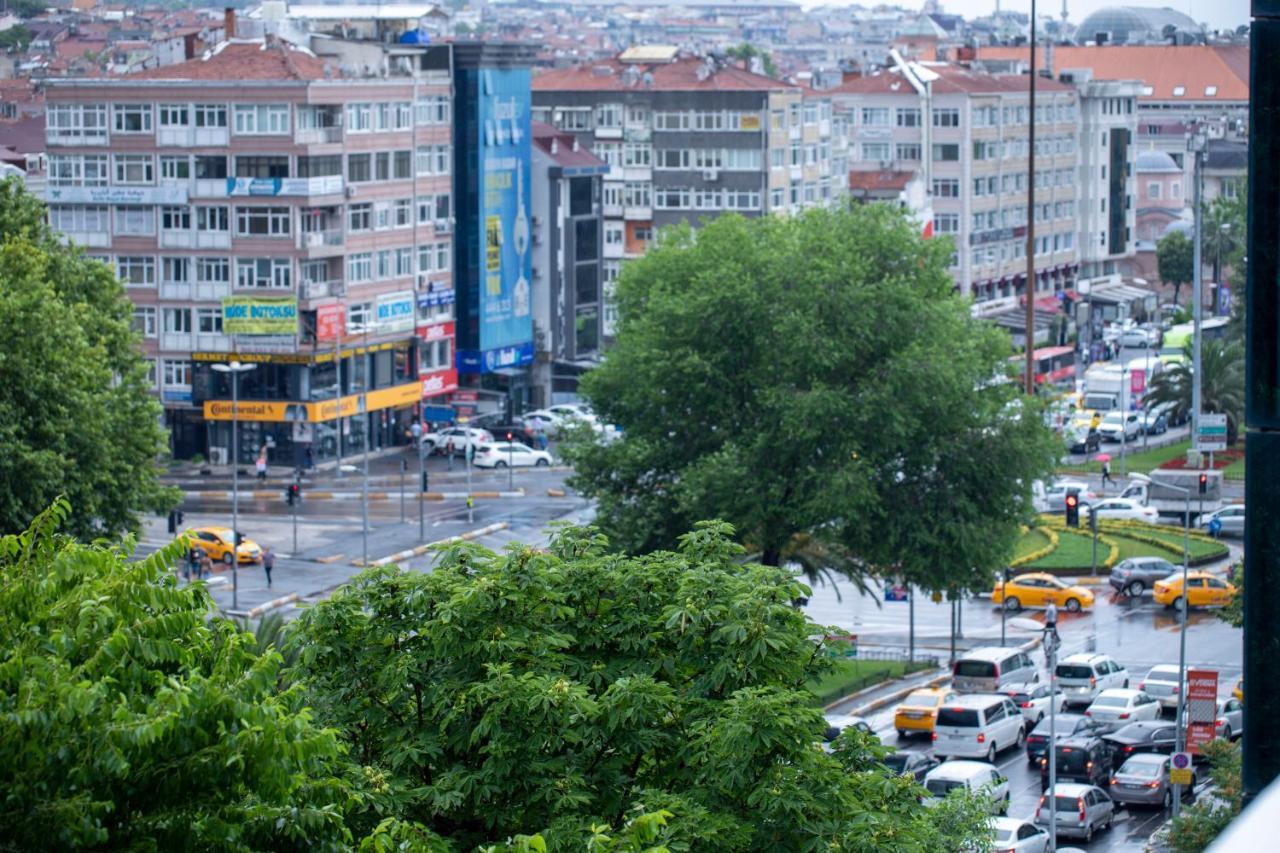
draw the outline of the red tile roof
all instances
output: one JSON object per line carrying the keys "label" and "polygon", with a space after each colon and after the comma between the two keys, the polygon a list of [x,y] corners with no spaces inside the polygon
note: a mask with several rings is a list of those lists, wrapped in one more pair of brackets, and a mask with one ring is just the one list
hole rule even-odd
{"label": "red tile roof", "polygon": [[[1021,93],[1028,90],[1028,76],[1015,74],[993,74],[958,65],[940,64],[927,64],[926,68],[940,76],[932,85],[933,95],[964,93],[971,94]],[[910,94],[914,91],[909,83],[898,70],[892,69],[865,76],[850,78],[828,92],[834,93],[873,94]],[[1053,80],[1042,78],[1037,83],[1037,91],[1043,92],[1062,91],[1073,91],[1072,86]]]}
{"label": "red tile roof", "polygon": [[[1163,45],[1113,46],[1056,46],[1052,52],[1053,70],[1055,74],[1068,69],[1092,69],[1094,78],[1105,80],[1142,80],[1154,93],[1139,100],[1247,101],[1249,96],[1249,47],[1240,45]],[[979,59],[1006,60],[1027,60],[1027,49],[1015,47],[980,47],[978,53]],[[1216,96],[1204,96],[1207,86],[1217,86]],[[1184,89],[1183,95],[1174,95],[1174,89],[1180,86]]]}
{"label": "red tile roof", "polygon": [[[677,58],[674,62],[656,64],[624,63],[613,59],[562,69],[545,70],[534,78],[532,88],[536,91],[595,91],[649,88],[656,90],[772,91],[797,89],[794,85],[754,73],[732,64],[721,65],[705,79],[699,79],[698,70],[705,63],[701,58],[690,56]],[[652,88],[640,83],[628,86],[623,79],[623,70],[634,67],[640,74],[649,73],[653,76]],[[610,68],[610,73],[603,73],[605,67]]]}
{"label": "red tile roof", "polygon": [[854,192],[897,191],[903,191],[915,176],[914,172],[902,171],[856,170],[850,172],[848,178],[849,189]]}
{"label": "red tile roof", "polygon": [[312,54],[287,43],[273,40],[269,42],[257,41],[235,41],[222,43],[207,56],[180,63],[148,69],[127,75],[128,79],[185,80],[292,80],[305,81],[323,79],[325,62]]}
{"label": "red tile roof", "polygon": [[608,164],[581,144],[575,146],[576,138],[574,134],[560,131],[546,123],[534,121],[531,128],[533,144],[543,151],[562,167],[601,167]]}

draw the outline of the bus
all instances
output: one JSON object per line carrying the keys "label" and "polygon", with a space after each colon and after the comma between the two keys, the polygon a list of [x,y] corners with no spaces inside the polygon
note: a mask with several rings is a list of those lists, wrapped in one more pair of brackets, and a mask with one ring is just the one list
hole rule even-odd
{"label": "bus", "polygon": [[[1074,382],[1076,375],[1076,350],[1072,346],[1040,347],[1033,352],[1035,381],[1037,385],[1062,385],[1074,388]],[[1010,361],[1015,362],[1020,376],[1025,376],[1025,355],[1011,356]]]}
{"label": "bus", "polygon": [[[1186,360],[1185,349],[1192,342],[1194,331],[1194,323],[1184,323],[1173,326],[1164,333],[1162,345],[1158,352],[1158,357],[1166,364],[1177,364]],[[1201,327],[1202,340],[1220,339],[1226,336],[1230,319],[1226,317],[1214,317],[1202,320]]]}

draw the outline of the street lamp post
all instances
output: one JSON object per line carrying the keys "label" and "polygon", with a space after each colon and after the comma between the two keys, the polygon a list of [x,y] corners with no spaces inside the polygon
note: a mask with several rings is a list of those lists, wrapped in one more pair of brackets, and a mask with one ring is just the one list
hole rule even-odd
{"label": "street lamp post", "polygon": [[1202,214],[1202,190],[1203,152],[1205,145],[1205,136],[1203,132],[1196,132],[1190,137],[1189,147],[1193,155],[1194,225],[1193,264],[1193,339],[1192,366],[1192,439],[1198,434],[1200,418],[1202,390],[1201,353],[1202,293],[1202,250],[1201,246]]}
{"label": "street lamp post", "polygon": [[238,380],[240,374],[254,369],[255,365],[241,363],[237,360],[233,360],[228,364],[211,364],[213,370],[220,373],[230,374],[232,385],[232,443],[231,456],[233,478],[232,501],[232,540],[231,545],[233,588],[232,610],[238,609],[238,518]]}
{"label": "street lamp post", "polygon": [[1056,628],[1056,607],[1046,611],[1046,618],[1043,624],[1027,617],[1016,617],[1009,620],[1009,626],[1017,630],[1042,633],[1042,645],[1045,655],[1050,690],[1049,713],[1049,735],[1046,750],[1048,777],[1048,793],[1050,814],[1049,825],[1050,842],[1048,849],[1052,851],[1057,849],[1056,764],[1056,709],[1058,692],[1056,671],[1057,653],[1061,643]]}

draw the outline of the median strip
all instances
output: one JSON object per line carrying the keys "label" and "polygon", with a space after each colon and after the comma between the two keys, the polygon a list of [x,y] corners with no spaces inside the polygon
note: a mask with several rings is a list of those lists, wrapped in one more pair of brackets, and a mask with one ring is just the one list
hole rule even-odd
{"label": "median strip", "polygon": [[[368,562],[370,566],[382,566],[420,556],[437,547],[475,539],[508,528],[510,523],[504,521],[495,523],[478,529],[425,544]],[[358,558],[351,561],[351,565],[359,567],[364,565],[364,561]]]}
{"label": "median strip", "polygon": [[225,610],[228,615],[251,619],[256,618],[267,612],[297,601],[300,596],[295,592],[282,596],[259,605],[247,611],[233,610]]}

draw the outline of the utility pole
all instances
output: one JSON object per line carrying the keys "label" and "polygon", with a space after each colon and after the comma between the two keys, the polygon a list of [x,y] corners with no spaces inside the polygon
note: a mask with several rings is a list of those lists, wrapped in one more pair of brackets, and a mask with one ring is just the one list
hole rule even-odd
{"label": "utility pole", "polygon": [[1191,433],[1193,441],[1198,434],[1202,402],[1201,343],[1202,305],[1202,189],[1203,151],[1205,144],[1204,131],[1193,132],[1190,143],[1193,155],[1193,179],[1194,205],[1193,214],[1194,230],[1193,253],[1193,341],[1192,364],[1192,422]]}
{"label": "utility pole", "polygon": [[1035,392],[1034,349],[1035,330],[1034,319],[1035,289],[1035,212],[1036,208],[1035,193],[1035,138],[1037,70],[1036,49],[1036,0],[1030,0],[1029,49],[1030,47],[1028,159],[1026,262],[1027,268],[1024,292],[1026,302],[1025,309],[1025,391],[1028,396],[1033,396]]}
{"label": "utility pole", "polygon": [[240,374],[254,369],[256,365],[250,364],[243,364],[237,360],[233,360],[228,364],[211,364],[213,371],[230,375],[232,387],[232,437],[231,460],[233,477],[232,502],[231,559],[233,586],[233,594],[232,609],[238,609],[238,574],[239,552],[238,510],[238,379]]}
{"label": "utility pole", "polygon": [[1049,848],[1052,852],[1057,850],[1056,761],[1056,750],[1057,746],[1056,731],[1057,680],[1056,669],[1056,656],[1060,641],[1056,628],[1056,612],[1052,622],[1047,612],[1043,640],[1050,687],[1049,716],[1050,721],[1049,738],[1047,747],[1050,815],[1049,823],[1050,841]]}

